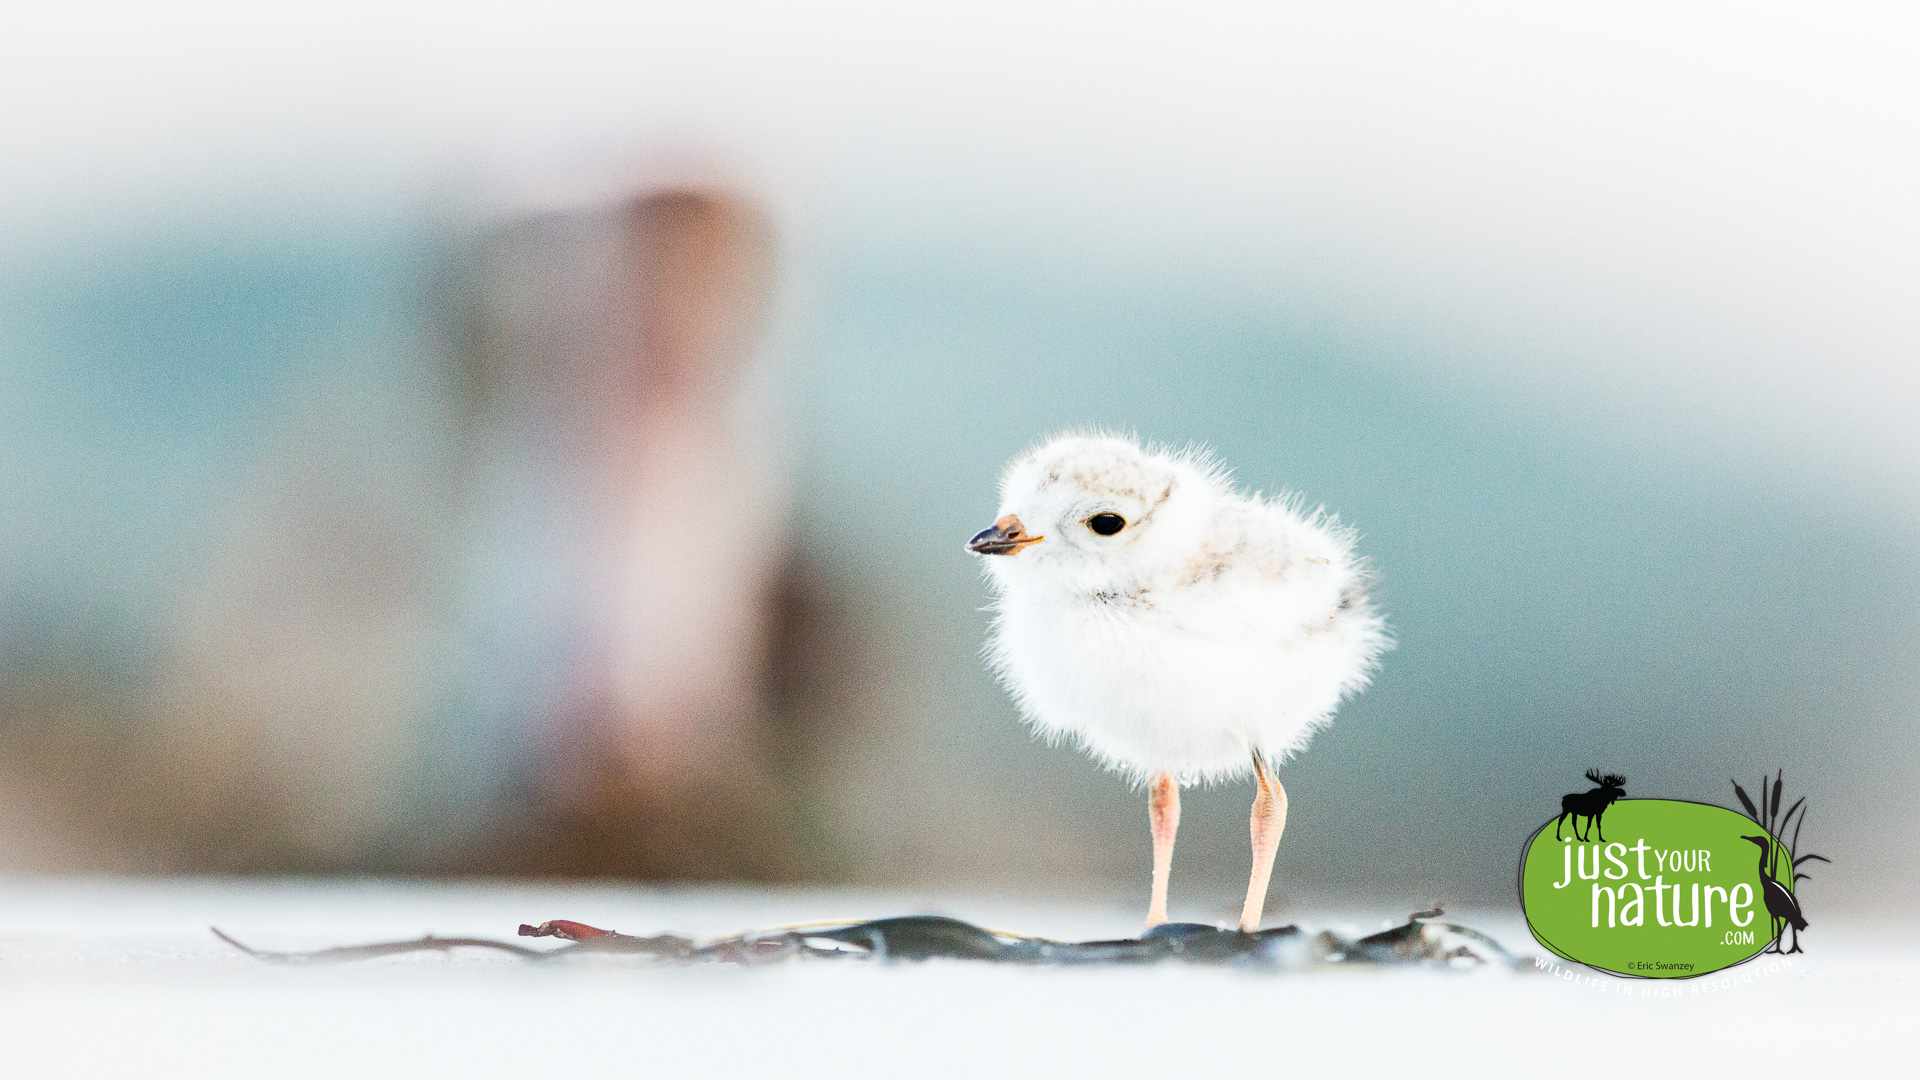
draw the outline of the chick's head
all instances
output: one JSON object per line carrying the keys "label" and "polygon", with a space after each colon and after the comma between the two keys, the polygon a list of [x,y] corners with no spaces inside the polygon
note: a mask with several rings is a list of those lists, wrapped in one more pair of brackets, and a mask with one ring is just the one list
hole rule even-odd
{"label": "chick's head", "polygon": [[1218,482],[1209,463],[1190,456],[1151,451],[1121,436],[1071,435],[1055,439],[1013,460],[1002,479],[999,520],[967,545],[976,553],[1003,557],[988,559],[990,571],[1004,588],[1125,593],[1159,573],[1184,562],[1200,542],[1213,509]]}

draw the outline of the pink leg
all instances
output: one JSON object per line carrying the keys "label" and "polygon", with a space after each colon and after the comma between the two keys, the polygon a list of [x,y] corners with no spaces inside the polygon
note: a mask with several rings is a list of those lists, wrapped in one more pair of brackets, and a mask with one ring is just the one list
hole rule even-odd
{"label": "pink leg", "polygon": [[1166,773],[1158,773],[1152,779],[1150,785],[1150,821],[1153,846],[1153,869],[1150,908],[1145,926],[1149,929],[1167,922],[1167,898],[1172,856],[1180,817],[1179,788],[1173,777]]}
{"label": "pink leg", "polygon": [[1285,827],[1287,812],[1287,798],[1284,789],[1264,761],[1256,754],[1254,759],[1257,790],[1251,813],[1252,869],[1248,890],[1239,925],[1241,931],[1250,933],[1259,930],[1277,848]]}

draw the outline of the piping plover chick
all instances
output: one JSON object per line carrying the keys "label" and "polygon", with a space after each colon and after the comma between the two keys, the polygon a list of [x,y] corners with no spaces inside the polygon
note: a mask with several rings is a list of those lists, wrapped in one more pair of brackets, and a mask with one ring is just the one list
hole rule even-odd
{"label": "piping plover chick", "polygon": [[1296,499],[1240,494],[1222,467],[1202,452],[1147,449],[1126,438],[1071,433],[1013,459],[1001,480],[999,519],[966,545],[983,556],[997,598],[988,659],[1035,730],[1051,740],[1071,738],[1105,766],[1147,786],[1154,857],[1148,928],[1164,923],[1181,785],[1252,775],[1257,787],[1251,818],[1252,870],[1239,928],[1258,930],[1275,855],[1287,816],[1287,797],[1273,770],[1330,720],[1340,701],[1364,687],[1389,638],[1367,595],[1369,573],[1353,550],[1354,535],[1323,512],[1304,512]]}

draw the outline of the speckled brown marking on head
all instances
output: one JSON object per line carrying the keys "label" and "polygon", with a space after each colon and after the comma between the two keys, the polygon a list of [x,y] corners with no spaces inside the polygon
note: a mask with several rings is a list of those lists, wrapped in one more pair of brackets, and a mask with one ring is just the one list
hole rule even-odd
{"label": "speckled brown marking on head", "polygon": [[1072,479],[1077,486],[1090,493],[1110,495],[1116,497],[1145,501],[1135,479],[1124,474],[1139,472],[1137,464],[1131,461],[1120,463],[1109,462],[1095,463],[1087,462],[1069,463]]}
{"label": "speckled brown marking on head", "polygon": [[1170,478],[1156,498],[1150,497],[1148,483],[1154,478],[1151,463],[1127,453],[1116,457],[1101,453],[1106,447],[1080,447],[1066,453],[1050,465],[1047,474],[1049,484],[1066,479],[1082,490],[1094,495],[1105,495],[1138,503],[1150,509],[1169,498],[1174,485]]}
{"label": "speckled brown marking on head", "polygon": [[1156,499],[1149,502],[1142,500],[1145,504],[1145,508],[1142,512],[1136,524],[1144,524],[1152,520],[1170,496],[1175,483],[1170,479],[1161,495]]}

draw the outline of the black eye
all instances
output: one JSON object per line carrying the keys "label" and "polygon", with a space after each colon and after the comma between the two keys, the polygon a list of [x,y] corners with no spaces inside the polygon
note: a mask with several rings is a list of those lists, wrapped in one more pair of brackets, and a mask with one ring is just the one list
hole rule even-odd
{"label": "black eye", "polygon": [[1092,516],[1086,521],[1087,527],[1100,536],[1111,536],[1122,530],[1126,524],[1125,519],[1116,513],[1104,512]]}

